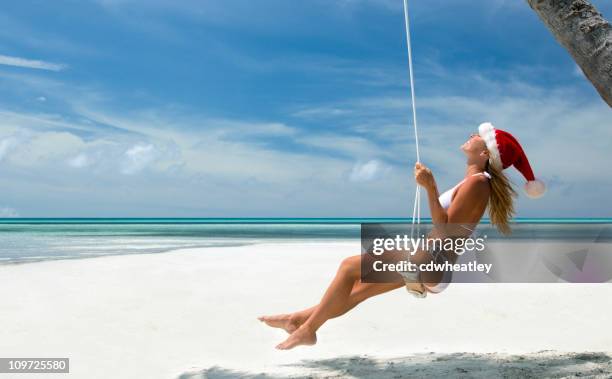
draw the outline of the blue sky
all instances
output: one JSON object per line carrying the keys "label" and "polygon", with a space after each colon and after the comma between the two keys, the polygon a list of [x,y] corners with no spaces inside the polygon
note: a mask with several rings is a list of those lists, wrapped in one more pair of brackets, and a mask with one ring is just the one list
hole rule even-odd
{"label": "blue sky", "polygon": [[[17,2],[2,6],[0,38],[0,217],[409,217],[412,211],[414,150],[401,0],[275,1],[187,1],[102,0],[71,2]],[[612,114],[583,75],[524,1],[434,1],[411,1],[411,15],[417,103],[423,162],[433,169],[441,191],[462,179],[465,161],[458,147],[485,120],[514,134],[522,142],[536,174],[549,184],[547,195],[534,201],[521,194],[517,202],[518,217],[611,217],[609,166],[612,156],[608,146],[612,136]],[[597,0],[592,1],[609,20],[612,3]],[[510,168],[507,173],[519,189],[525,180]]]}

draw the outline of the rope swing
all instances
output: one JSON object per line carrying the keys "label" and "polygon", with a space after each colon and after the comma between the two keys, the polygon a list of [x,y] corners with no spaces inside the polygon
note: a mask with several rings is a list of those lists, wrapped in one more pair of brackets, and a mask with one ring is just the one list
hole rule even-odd
{"label": "rope swing", "polygon": [[[416,110],[413,70],[412,59],[411,42],[409,21],[408,0],[403,0],[405,25],[407,48],[408,53],[409,73],[411,96],[411,100],[413,121],[416,153],[416,162],[419,164],[420,160],[419,141],[418,134]],[[415,225],[416,224],[419,229],[420,221],[420,202],[421,198],[420,193],[420,187],[417,183],[416,187],[413,210],[411,233],[412,238]]]}

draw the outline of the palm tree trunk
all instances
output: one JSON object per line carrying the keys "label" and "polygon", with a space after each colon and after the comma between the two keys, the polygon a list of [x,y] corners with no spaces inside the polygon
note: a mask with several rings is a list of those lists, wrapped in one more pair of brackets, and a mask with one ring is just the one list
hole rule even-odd
{"label": "palm tree trunk", "polygon": [[588,0],[527,0],[530,6],[538,15],[560,44],[565,47],[578,65],[606,103],[612,108],[612,27]]}

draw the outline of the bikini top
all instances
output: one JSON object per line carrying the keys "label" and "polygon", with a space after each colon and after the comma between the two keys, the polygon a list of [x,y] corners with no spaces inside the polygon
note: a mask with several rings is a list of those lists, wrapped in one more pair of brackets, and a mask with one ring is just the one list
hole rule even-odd
{"label": "bikini top", "polygon": [[[456,189],[468,179],[464,177],[464,179],[452,188],[448,190],[441,195],[439,197],[439,201],[441,205],[444,209],[448,209],[450,206],[453,194]],[[471,176],[479,175],[483,175],[487,177],[489,179],[491,179],[491,176],[487,171],[479,173],[473,174]]]}

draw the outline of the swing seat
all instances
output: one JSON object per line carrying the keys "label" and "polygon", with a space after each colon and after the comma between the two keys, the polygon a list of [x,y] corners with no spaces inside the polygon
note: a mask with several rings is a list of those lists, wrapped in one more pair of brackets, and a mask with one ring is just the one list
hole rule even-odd
{"label": "swing seat", "polygon": [[420,292],[416,290],[411,289],[406,286],[407,291],[411,294],[418,298],[426,298],[427,294],[427,290]]}
{"label": "swing seat", "polygon": [[409,288],[409,284],[420,283],[420,271],[403,271],[399,272],[406,284],[405,288],[409,293],[418,298],[426,298],[428,290],[424,289],[423,292]]}

